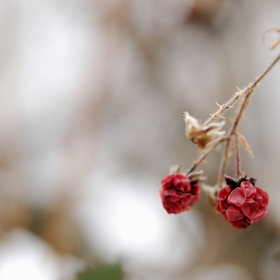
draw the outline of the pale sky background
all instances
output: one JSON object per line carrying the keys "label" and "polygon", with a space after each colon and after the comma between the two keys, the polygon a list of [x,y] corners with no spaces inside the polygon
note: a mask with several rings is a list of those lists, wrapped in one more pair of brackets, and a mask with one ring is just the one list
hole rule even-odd
{"label": "pale sky background", "polygon": [[[198,155],[197,147],[186,139],[182,112],[186,111],[200,119],[204,119],[216,109],[215,101],[223,104],[236,90],[236,86],[244,87],[265,69],[278,54],[279,48],[271,52],[267,46],[280,36],[277,32],[269,34],[265,45],[262,41],[263,31],[275,27],[280,28],[280,2],[273,0],[266,1],[194,0],[159,1],[143,0],[0,0],[0,145],[0,280],[70,280],[85,263],[114,262],[120,261],[128,280],[212,280],[226,279],[255,280],[278,279],[280,242],[279,233],[280,190],[278,185],[280,122],[279,116],[280,88],[280,65],[276,66],[263,81],[253,97],[240,130],[247,138],[254,153],[254,159],[242,152],[244,171],[250,176],[258,178],[258,186],[269,192],[270,200],[267,217],[258,225],[252,225],[247,231],[238,231],[210,209],[204,196],[189,212],[176,216],[167,214],[162,207],[158,192],[161,179],[168,174],[169,166],[173,163],[181,164],[185,170]],[[219,152],[214,152],[203,167],[209,184],[215,184],[219,162]],[[214,11],[204,24],[203,17],[194,22],[190,20],[192,7],[201,3],[207,7],[214,5]],[[235,175],[231,167],[228,175]]]}

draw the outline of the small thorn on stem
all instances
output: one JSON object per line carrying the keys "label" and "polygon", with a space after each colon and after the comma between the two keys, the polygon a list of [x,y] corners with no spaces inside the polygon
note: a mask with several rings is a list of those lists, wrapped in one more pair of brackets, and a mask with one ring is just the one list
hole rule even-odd
{"label": "small thorn on stem", "polygon": [[215,104],[220,108],[223,106],[218,103],[216,101]]}
{"label": "small thorn on stem", "polygon": [[219,114],[218,117],[222,118],[223,119],[227,119],[225,117]]}
{"label": "small thorn on stem", "polygon": [[[232,123],[232,127],[225,136],[221,137],[221,139],[207,149],[202,151],[197,159],[195,160],[186,173],[187,174],[194,171],[201,163],[205,163],[205,158],[217,147],[221,144],[225,142],[223,156],[221,163],[219,175],[218,180],[218,185],[220,190],[223,186],[224,178],[224,174],[226,173],[227,163],[227,159],[233,154],[230,151],[231,141],[234,136],[235,140],[236,168],[237,178],[242,174],[240,166],[239,143],[238,135],[237,129],[239,124],[242,119],[244,110],[247,108],[249,99],[253,93],[256,87],[259,83],[270,71],[280,60],[280,53],[265,70],[252,82],[245,88],[241,89],[236,87],[238,91],[234,93],[233,97],[225,103],[221,105],[216,102],[216,104],[219,108],[216,112],[210,115],[211,117],[206,120],[203,125],[206,126],[210,124],[215,121],[219,117],[224,118],[222,115],[230,108],[235,107],[233,106],[238,100],[243,100],[243,103],[241,102],[238,110],[234,120],[230,119]],[[280,28],[279,31],[276,32],[280,32]],[[280,39],[279,42],[280,45]]]}

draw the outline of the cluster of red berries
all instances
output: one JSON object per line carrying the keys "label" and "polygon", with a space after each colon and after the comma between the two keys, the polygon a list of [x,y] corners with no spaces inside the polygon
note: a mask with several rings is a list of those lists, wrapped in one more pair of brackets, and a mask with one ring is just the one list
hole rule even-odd
{"label": "cluster of red berries", "polygon": [[[226,184],[228,184],[218,192],[216,210],[220,212],[224,218],[228,220],[234,227],[239,229],[246,228],[251,224],[258,221],[266,215],[269,198],[267,193],[261,189],[255,186],[255,179],[251,178],[246,180],[246,176],[241,178],[237,181],[225,175]],[[179,173],[171,175],[164,178],[161,182],[161,187],[159,191],[162,201],[163,206],[166,210],[168,214],[178,214],[185,211],[188,211],[193,204],[198,201],[200,197],[201,189],[199,182],[197,180],[191,181],[189,177]]]}

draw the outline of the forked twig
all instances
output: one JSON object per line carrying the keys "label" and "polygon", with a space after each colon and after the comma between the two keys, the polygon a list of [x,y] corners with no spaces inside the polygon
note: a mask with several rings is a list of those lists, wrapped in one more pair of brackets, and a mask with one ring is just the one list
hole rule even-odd
{"label": "forked twig", "polygon": [[214,149],[218,147],[221,143],[226,142],[224,152],[222,159],[221,164],[219,175],[218,182],[219,187],[221,188],[223,183],[223,176],[226,172],[227,163],[231,140],[235,134],[235,143],[238,155],[238,157],[236,153],[236,159],[237,163],[236,167],[237,173],[237,177],[241,176],[240,165],[239,149],[238,147],[239,143],[239,139],[237,134],[237,130],[239,123],[242,118],[243,112],[248,107],[249,99],[253,93],[255,88],[259,85],[259,83],[266,75],[275,65],[280,59],[280,53],[264,71],[261,75],[260,75],[244,89],[238,90],[231,99],[222,105],[218,105],[219,109],[208,119],[205,121],[204,126],[208,125],[224,114],[228,109],[232,108],[235,103],[243,96],[243,99],[239,109],[233,121],[233,124],[228,134],[218,140],[209,148],[205,151],[202,152],[198,159],[194,161],[192,165],[188,168],[187,174],[195,170]]}

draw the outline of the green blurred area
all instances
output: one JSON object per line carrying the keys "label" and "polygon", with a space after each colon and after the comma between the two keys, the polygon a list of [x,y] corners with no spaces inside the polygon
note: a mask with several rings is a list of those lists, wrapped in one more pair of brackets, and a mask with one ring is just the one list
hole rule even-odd
{"label": "green blurred area", "polygon": [[76,280],[119,280],[124,279],[123,276],[123,272],[121,268],[120,264],[102,264],[102,265],[92,268],[94,267],[89,267],[84,271],[78,274]]}

